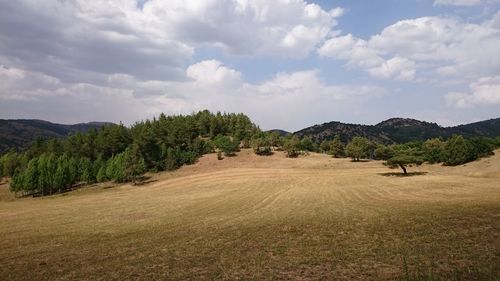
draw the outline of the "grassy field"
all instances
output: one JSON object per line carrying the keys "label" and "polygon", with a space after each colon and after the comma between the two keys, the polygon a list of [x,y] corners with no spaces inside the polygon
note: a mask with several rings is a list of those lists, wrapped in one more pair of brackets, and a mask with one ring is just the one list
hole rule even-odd
{"label": "grassy field", "polygon": [[0,280],[500,280],[500,155],[458,167],[428,165],[408,169],[416,174],[408,177],[400,177],[377,161],[354,163],[346,159],[333,159],[325,155],[314,154],[296,159],[286,159],[282,153],[267,157],[259,157],[246,150],[237,156],[218,161],[215,154],[204,156],[198,163],[173,172],[154,175],[145,185],[97,185],[61,195],[42,198],[13,199],[5,184],[0,186]]}

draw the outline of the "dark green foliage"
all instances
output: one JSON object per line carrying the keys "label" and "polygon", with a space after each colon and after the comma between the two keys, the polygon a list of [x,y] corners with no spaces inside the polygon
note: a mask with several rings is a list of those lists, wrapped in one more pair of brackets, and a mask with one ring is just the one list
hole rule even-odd
{"label": "dark green foliage", "polygon": [[468,162],[472,160],[472,148],[470,143],[464,138],[461,136],[455,135],[447,141],[445,145],[443,150],[443,154],[444,164],[452,166],[462,164]]}
{"label": "dark green foliage", "polygon": [[229,137],[218,134],[214,139],[213,142],[217,149],[223,151],[225,156],[231,156],[235,154],[239,149],[239,142],[234,141]]}
{"label": "dark green foliage", "polygon": [[104,165],[100,167],[96,176],[96,179],[98,183],[104,182],[108,180],[106,173],[106,166]]}
{"label": "dark green foliage", "polygon": [[[245,114],[213,114],[205,110],[192,115],[182,116],[166,116],[162,114],[156,119],[139,122],[128,128],[122,124],[116,125],[110,124],[102,126],[99,130],[91,128],[85,133],[76,132],[63,139],[37,139],[22,153],[11,152],[0,157],[0,176],[12,177],[11,189],[29,194],[39,193],[43,195],[66,190],[78,182],[85,183],[101,182],[111,180],[118,182],[137,181],[142,174],[148,171],[174,170],[185,164],[193,164],[202,154],[214,152],[214,146],[224,151],[227,156],[239,151],[240,143],[249,143],[253,135],[260,131]],[[207,138],[211,136],[217,136],[213,141]]]}
{"label": "dark green foliage", "polygon": [[139,177],[145,172],[145,162],[138,145],[136,143],[130,147],[126,149],[123,156],[123,160],[121,169],[124,173],[124,181],[131,181],[135,183]]}
{"label": "dark green foliage", "polygon": [[80,161],[78,167],[78,172],[80,176],[80,180],[86,183],[94,183],[96,179],[95,180],[95,175],[93,166],[91,161],[90,158],[84,157],[79,159],[81,160]]}
{"label": "dark green foliage", "polygon": [[21,165],[19,157],[17,153],[13,152],[8,152],[10,153],[7,153],[1,157],[0,158],[0,177],[4,176],[11,177],[13,176],[17,168]]}
{"label": "dark green foliage", "polygon": [[393,150],[393,156],[384,163],[391,168],[400,167],[405,175],[407,174],[407,165],[421,165],[424,161],[424,159],[421,154],[423,154],[418,149],[412,148],[407,148],[403,146],[396,146]]}
{"label": "dark green foliage", "polygon": [[272,146],[272,139],[271,134],[268,134],[264,132],[262,132],[257,134],[253,137],[251,141],[251,145],[255,154],[260,155],[271,155],[272,153],[271,144]]}
{"label": "dark green foliage", "polygon": [[325,140],[322,142],[321,143],[319,147],[321,152],[324,153],[330,153],[331,146],[331,142]]}
{"label": "dark green foliage", "polygon": [[330,145],[329,155],[330,153],[334,158],[344,157],[345,155],[345,145],[343,144],[339,135],[336,135]]}
{"label": "dark green foliage", "polygon": [[424,156],[426,161],[430,163],[439,163],[443,161],[444,157],[443,152],[445,144],[446,143],[439,138],[433,138],[435,139],[430,139],[425,142],[424,143],[422,149],[423,147]]}
{"label": "dark green foliage", "polygon": [[[336,157],[341,157],[347,154],[357,160],[364,158],[390,159],[398,155],[391,154],[394,147],[376,146],[366,138],[355,137],[345,149],[340,137],[336,136],[331,142],[325,141],[319,147],[317,138],[304,137],[301,141],[297,136],[288,135],[285,139],[276,132],[263,134],[244,114],[211,113],[207,111],[202,111],[192,115],[166,116],[162,114],[156,119],[139,122],[128,128],[123,125],[106,125],[98,129],[91,129],[84,133],[76,132],[63,139],[36,139],[29,148],[21,152],[10,152],[0,156],[0,176],[12,177],[11,190],[17,192],[46,195],[64,191],[79,183],[89,183],[113,180],[117,182],[136,181],[146,171],[174,170],[183,165],[195,163],[201,155],[216,151],[223,151],[225,155],[231,155],[238,151],[240,146],[252,146],[257,154],[271,154],[273,149],[279,149],[282,145],[288,157],[296,157],[303,151],[321,151],[329,153]],[[474,138],[470,139],[454,136],[448,142],[435,139],[424,142],[411,142],[395,147],[400,151],[419,151],[427,162],[444,162],[448,165],[456,165],[490,155],[493,149],[500,146],[500,139]],[[391,126],[400,122],[395,120]]]}
{"label": "dark green foliage", "polygon": [[38,158],[34,158],[30,160],[26,169],[23,176],[23,181],[22,185],[23,189],[24,190],[30,193],[33,193],[39,187],[38,176],[39,178],[38,163]]}
{"label": "dark green foliage", "polygon": [[468,140],[472,147],[472,157],[471,161],[483,157],[489,156],[494,154],[493,151],[496,148],[494,140],[488,138],[482,137],[475,137]]}
{"label": "dark green foliage", "polygon": [[317,152],[319,151],[318,145],[308,136],[305,136],[300,142],[300,149],[304,151]]}
{"label": "dark green foliage", "polygon": [[378,144],[374,152],[374,159],[379,160],[387,160],[394,156],[394,149],[390,146],[386,146],[382,144]]}
{"label": "dark green foliage", "polygon": [[363,158],[368,158],[370,153],[370,149],[371,149],[373,145],[367,138],[361,137],[354,137],[348,144],[346,147],[346,151],[347,155],[353,159],[354,161],[358,161]]}
{"label": "dark green foliage", "polygon": [[500,136],[498,137],[497,137],[494,139],[492,141],[495,146],[495,148],[500,148]]}
{"label": "dark green foliage", "polygon": [[287,157],[292,158],[298,157],[299,154],[301,150],[301,143],[298,137],[296,136],[290,136],[288,137],[287,137],[284,143],[283,148],[286,151]]}
{"label": "dark green foliage", "polygon": [[179,167],[178,164],[177,157],[176,157],[174,149],[173,150],[170,146],[166,151],[165,160],[165,165],[164,163],[165,170],[173,170],[178,168]]}
{"label": "dark green foliage", "polygon": [[335,135],[340,135],[345,143],[356,136],[362,136],[366,137],[372,142],[385,144],[402,143],[413,141],[424,141],[428,139],[441,137],[445,139],[450,137],[454,134],[461,135],[467,138],[476,137],[480,136],[494,138],[500,136],[500,118],[488,120],[470,124],[451,127],[442,127],[435,123],[424,122],[412,119],[400,118],[392,118],[375,125],[366,125],[350,124],[338,122],[330,122],[312,126],[293,133],[299,137],[309,136],[319,144],[324,140],[332,140]]}
{"label": "dark green foliage", "polygon": [[66,154],[65,154],[58,158],[56,171],[54,175],[54,188],[55,188],[60,192],[67,188],[71,183],[72,185],[70,174],[69,164],[69,160]]}

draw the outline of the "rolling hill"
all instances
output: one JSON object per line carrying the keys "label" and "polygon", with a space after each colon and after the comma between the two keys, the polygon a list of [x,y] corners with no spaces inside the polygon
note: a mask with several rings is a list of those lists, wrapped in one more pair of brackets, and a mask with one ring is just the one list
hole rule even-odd
{"label": "rolling hill", "polygon": [[0,119],[0,154],[12,148],[17,149],[24,147],[37,138],[54,138],[65,137],[71,133],[80,132],[85,132],[92,128],[99,128],[104,125],[111,123],[99,122],[82,123],[71,125],[57,124],[41,120],[29,119]]}
{"label": "rolling hill", "polygon": [[392,118],[374,125],[370,125],[350,124],[338,122],[331,122],[309,127],[293,133],[300,137],[308,136],[317,142],[334,139],[335,135],[339,135],[344,142],[346,142],[355,136],[363,136],[373,141],[387,144],[392,143],[397,143],[420,140],[424,140],[436,137],[442,137],[446,138],[456,134],[462,135],[468,137],[480,136],[489,137],[495,137],[500,136],[500,118],[493,119],[462,125],[451,127],[442,127],[437,124],[413,119],[401,118]]}

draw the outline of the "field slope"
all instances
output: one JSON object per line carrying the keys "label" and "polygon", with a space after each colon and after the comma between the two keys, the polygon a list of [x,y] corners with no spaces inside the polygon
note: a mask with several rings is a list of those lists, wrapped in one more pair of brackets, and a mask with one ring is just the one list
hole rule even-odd
{"label": "field slope", "polygon": [[206,155],[195,165],[184,167],[176,172],[153,175],[147,184],[137,186],[127,185],[115,186],[99,185],[52,197],[16,199],[7,194],[7,184],[0,186],[0,280],[344,280],[416,280],[420,277],[436,280],[498,280],[500,271],[500,159],[498,155],[459,167],[428,165],[408,170],[418,173],[408,177],[392,175],[399,170],[390,170],[377,161],[354,163],[346,159],[333,159],[325,155],[314,154],[296,159],[287,159],[280,153],[267,157],[259,157],[243,150],[238,156],[216,161],[216,155]]}

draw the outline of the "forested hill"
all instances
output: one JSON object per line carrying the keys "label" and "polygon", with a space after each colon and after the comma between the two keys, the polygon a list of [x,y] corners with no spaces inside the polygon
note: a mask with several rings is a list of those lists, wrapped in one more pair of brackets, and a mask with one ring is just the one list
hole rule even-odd
{"label": "forested hill", "polygon": [[71,133],[82,132],[86,132],[92,128],[99,128],[106,124],[110,124],[112,123],[94,122],[69,125],[57,124],[41,120],[27,119],[0,119],[0,155],[11,148],[18,149],[25,147],[30,143],[37,138],[41,138],[45,139],[52,138],[59,138],[67,136]]}
{"label": "forested hill", "polygon": [[393,118],[374,125],[368,125],[350,124],[338,122],[331,122],[306,128],[294,133],[301,138],[305,136],[311,137],[314,141],[319,143],[324,140],[332,140],[337,135],[341,136],[342,141],[347,142],[355,136],[363,136],[375,142],[383,143],[387,144],[392,143],[402,143],[410,141],[419,140],[423,141],[431,138],[438,137],[448,138],[454,134],[462,135],[466,137],[484,136],[485,137],[495,137],[500,136],[500,118],[487,120],[479,122],[451,127],[442,127],[435,123],[426,122],[413,119],[397,118]]}

